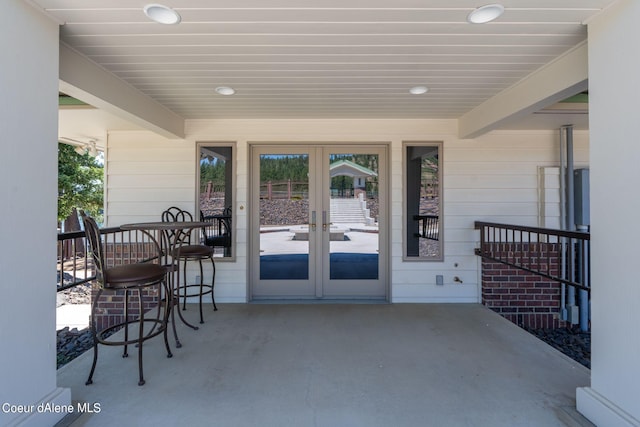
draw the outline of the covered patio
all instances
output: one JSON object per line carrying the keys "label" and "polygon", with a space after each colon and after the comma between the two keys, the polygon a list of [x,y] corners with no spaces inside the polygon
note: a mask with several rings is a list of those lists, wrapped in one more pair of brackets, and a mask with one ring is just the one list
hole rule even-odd
{"label": "covered patio", "polygon": [[[202,0],[172,2],[184,18],[178,27],[149,22],[141,5],[130,0],[14,0],[6,1],[1,85],[7,99],[0,120],[3,137],[0,173],[3,301],[0,317],[1,366],[0,425],[51,427],[65,415],[55,411],[19,411],[37,405],[68,405],[73,401],[99,403],[100,413],[85,414],[74,425],[342,425],[561,425],[562,408],[574,408],[598,426],[640,426],[640,356],[637,216],[640,199],[623,190],[640,181],[637,109],[640,57],[634,54],[640,34],[640,2],[629,0],[506,0],[500,21],[477,26],[466,18],[478,5],[477,1],[427,1],[416,14],[414,1],[328,1],[329,10],[285,0],[241,4],[225,0],[213,6]],[[199,145],[206,142],[233,154],[229,176],[235,238],[232,258],[219,262],[215,298],[224,306],[198,332],[180,331],[185,346],[171,360],[151,346],[145,349],[146,387],[135,385],[135,362],[103,349],[93,387],[84,387],[89,361],[86,355],[58,372],[55,354],[57,142],[64,139],[105,150],[105,226],[155,220],[168,206],[197,210]],[[379,279],[391,305],[252,305],[257,248],[258,149],[275,145],[319,152],[339,144],[347,152],[378,150],[389,200],[381,225],[384,274]],[[559,186],[551,186],[560,175],[559,127],[574,124],[577,165],[591,169],[592,368],[589,372],[477,304],[482,300],[476,221],[550,227],[559,220]],[[441,259],[421,262],[406,258],[406,179],[407,151],[414,143],[442,146]],[[588,109],[557,108],[567,97],[588,92]],[[84,102],[87,108],[60,109],[60,92]],[[84,113],[98,113],[104,125],[92,129]],[[74,129],[64,127],[69,112],[83,118],[71,120]],[[220,93],[236,88],[236,97]]]}
{"label": "covered patio", "polygon": [[[84,385],[91,361],[91,351],[58,370],[58,386],[70,388],[75,401],[99,405],[99,413],[85,413],[73,421],[73,426],[153,425],[158,426],[368,426],[468,425],[479,426],[585,426],[592,425],[575,411],[575,389],[589,384],[589,370],[481,305],[471,304],[312,304],[224,304],[218,312],[206,311],[205,323],[197,332],[184,327],[178,331],[184,347],[175,350],[173,359],[166,358],[161,338],[149,341],[145,348],[146,386],[138,387],[136,358],[121,359],[119,348],[102,348],[93,386]],[[188,308],[186,314],[195,316],[197,310]]]}

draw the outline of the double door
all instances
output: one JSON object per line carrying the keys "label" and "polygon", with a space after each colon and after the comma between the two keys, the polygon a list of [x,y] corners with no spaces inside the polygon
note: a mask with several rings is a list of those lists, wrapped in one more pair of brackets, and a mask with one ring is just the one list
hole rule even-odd
{"label": "double door", "polygon": [[250,290],[252,299],[301,299],[305,300],[360,299],[385,299],[387,295],[387,241],[386,148],[382,146],[342,146],[324,145],[302,146],[298,145],[266,146],[252,146],[251,155],[251,199],[252,204],[250,250]]}

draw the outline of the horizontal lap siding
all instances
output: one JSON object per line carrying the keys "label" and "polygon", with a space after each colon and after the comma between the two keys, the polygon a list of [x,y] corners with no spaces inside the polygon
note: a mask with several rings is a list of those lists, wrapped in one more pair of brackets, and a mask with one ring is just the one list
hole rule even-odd
{"label": "horizontal lap siding", "polygon": [[[133,188],[141,190],[162,190],[170,188],[174,188],[183,190],[189,187],[193,187],[194,181],[193,173],[187,174],[174,173],[171,169],[158,170],[152,174],[139,175],[134,173],[124,173],[121,175],[111,175],[109,184],[111,188]],[[125,199],[124,201],[130,201]]]}
{"label": "horizontal lap siding", "polygon": [[[390,277],[392,302],[481,302],[480,261],[473,253],[480,237],[473,224],[477,220],[537,226],[539,215],[539,167],[559,165],[558,131],[496,131],[474,140],[458,140],[455,134],[455,121],[399,120],[336,120],[332,121],[294,120],[239,120],[187,121],[186,130],[189,139],[180,141],[167,140],[147,132],[117,132],[110,134],[107,155],[107,219],[109,226],[134,221],[157,220],[163,207],[175,204],[191,211],[195,208],[196,161],[195,153],[197,141],[230,141],[236,143],[236,205],[245,207],[236,211],[236,261],[219,263],[216,296],[237,300],[246,299],[248,238],[248,158],[249,142],[298,142],[347,144],[351,142],[390,143],[390,181],[389,185],[390,213]],[[442,165],[443,169],[444,260],[436,262],[403,261],[403,212],[404,196],[402,143],[412,141],[443,141]],[[574,136],[576,167],[586,166],[588,159],[588,133],[576,131]],[[435,286],[436,275],[444,275],[444,286]],[[557,206],[549,205],[549,214],[557,214]],[[552,200],[555,189],[551,187],[547,199]],[[453,282],[456,275],[463,283]]]}
{"label": "horizontal lap siding", "polygon": [[[112,187],[110,190],[110,195],[113,200],[134,200],[148,202],[155,202],[159,200],[167,199],[183,203],[193,200],[192,196],[185,193],[184,189],[180,188],[174,188],[146,189],[142,192],[135,188],[116,188]],[[125,202],[118,202],[124,204]]]}
{"label": "horizontal lap siding", "polygon": [[[444,252],[444,262],[419,262],[402,260],[402,231],[394,239],[393,274],[393,300],[399,302],[441,302],[446,295],[451,302],[470,300],[481,302],[481,262],[473,253],[478,244],[479,234],[473,227],[476,220],[534,226],[538,226],[540,205],[539,188],[539,167],[559,166],[559,131],[550,131],[497,131],[473,140],[445,139],[443,150]],[[588,165],[588,133],[575,131],[574,137],[576,168]],[[552,185],[554,176],[546,178],[546,200],[557,200],[559,190]],[[548,223],[557,224],[558,206],[551,204],[545,208]],[[444,275],[444,286],[435,285],[437,275]],[[394,169],[394,180],[402,179],[401,170]],[[400,201],[398,209],[394,209],[394,215],[403,208]],[[530,322],[535,322],[538,317],[533,316]],[[453,280],[457,276],[462,283]]]}
{"label": "horizontal lap siding", "polygon": [[169,140],[155,135],[149,132],[111,132],[109,136],[106,154],[106,210],[106,226],[117,226],[126,222],[159,221],[163,210],[174,205],[193,212],[195,204],[195,175],[196,167],[195,146],[182,140]]}
{"label": "horizontal lap siding", "polygon": [[121,174],[136,175],[158,175],[158,171],[175,169],[180,170],[190,170],[193,166],[193,159],[173,162],[168,160],[140,161],[133,161],[124,159],[122,160],[110,160],[109,166],[109,170],[113,177]]}
{"label": "horizontal lap siding", "polygon": [[[106,185],[106,218],[108,226],[116,226],[124,223],[160,220],[162,211],[171,206],[177,206],[190,212],[196,214],[196,145],[194,141],[166,139],[149,132],[114,132],[109,135],[107,152]],[[240,302],[246,300],[246,244],[243,239],[247,232],[236,233],[237,256],[234,262],[216,261],[216,302]],[[191,282],[199,272],[194,264],[189,267],[188,278]],[[209,265],[205,263],[204,278],[208,278],[212,274]]]}

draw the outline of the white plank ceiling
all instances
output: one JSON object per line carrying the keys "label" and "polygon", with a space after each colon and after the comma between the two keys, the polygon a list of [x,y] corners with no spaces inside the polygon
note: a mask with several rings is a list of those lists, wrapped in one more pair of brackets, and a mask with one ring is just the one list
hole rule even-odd
{"label": "white plank ceiling", "polygon": [[[183,21],[177,25],[163,25],[150,21],[143,12],[146,2],[138,0],[30,0],[61,23],[61,40],[132,86],[186,119],[211,118],[457,118],[587,39],[585,22],[615,0],[504,0],[505,14],[489,24],[469,24],[465,18],[476,7],[486,4],[477,0],[168,0],[161,2],[179,12]],[[220,96],[213,90],[220,86],[231,86],[238,92],[232,96]],[[429,87],[428,93],[418,96],[409,94],[409,88],[419,85]]]}

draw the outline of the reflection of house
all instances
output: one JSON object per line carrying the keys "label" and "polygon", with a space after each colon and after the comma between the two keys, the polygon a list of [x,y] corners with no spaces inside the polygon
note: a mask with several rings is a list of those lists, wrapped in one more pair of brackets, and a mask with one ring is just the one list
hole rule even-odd
{"label": "reflection of house", "polygon": [[377,177],[377,173],[365,167],[348,160],[342,159],[331,164],[329,168],[330,172],[330,177],[332,178],[340,176],[345,176],[353,178],[353,196],[357,197],[361,193],[366,193],[366,179],[372,177]]}
{"label": "reflection of house", "polygon": [[[379,176],[389,181],[388,229],[389,302],[480,302],[479,285],[482,276],[473,250],[478,241],[474,220],[534,225],[545,220],[558,221],[558,200],[540,199],[559,192],[557,186],[539,188],[539,182],[551,183],[558,169],[558,127],[539,126],[551,114],[535,114],[525,127],[516,126],[517,120],[567,96],[590,89],[589,129],[576,132],[576,162],[591,167],[592,281],[594,284],[591,382],[577,392],[578,409],[599,425],[639,425],[640,337],[638,334],[640,287],[632,278],[637,276],[635,243],[640,239],[636,225],[640,199],[612,190],[640,181],[640,147],[631,136],[637,134],[637,99],[628,95],[639,92],[640,58],[634,54],[640,37],[640,1],[591,0],[572,24],[567,0],[556,0],[557,11],[517,10],[520,21],[467,29],[464,23],[429,25],[429,33],[442,30],[448,33],[426,35],[423,23],[413,23],[413,32],[376,34],[380,41],[367,47],[369,54],[349,55],[365,32],[388,31],[394,23],[370,24],[376,31],[365,31],[361,23],[346,22],[353,32],[345,35],[307,34],[319,50],[343,42],[345,63],[310,62],[308,53],[297,65],[335,73],[331,77],[306,77],[296,83],[307,91],[315,83],[335,80],[339,74],[352,76],[351,86],[378,104],[357,114],[345,115],[343,108],[354,101],[342,92],[340,109],[333,111],[326,103],[312,110],[295,111],[286,118],[255,102],[263,115],[243,116],[239,98],[209,98],[209,93],[198,93],[202,102],[182,102],[191,82],[178,80],[172,70],[185,67],[192,77],[214,83],[214,76],[199,77],[220,63],[202,64],[201,70],[189,67],[197,60],[220,61],[217,54],[201,55],[198,46],[187,46],[196,52],[166,68],[155,60],[164,55],[163,45],[134,44],[140,39],[118,33],[119,26],[92,21],[99,13],[95,8],[68,10],[66,17],[85,16],[90,22],[64,26],[62,32],[92,52],[116,49],[108,41],[131,40],[125,62],[112,62],[112,53],[83,56],[79,50],[59,42],[60,25],[66,16],[50,18],[67,0],[10,0],[4,3],[2,89],[8,104],[2,113],[2,167],[0,168],[3,249],[0,257],[4,284],[0,337],[5,348],[0,357],[2,383],[0,403],[31,405],[42,401],[68,405],[72,401],[69,390],[57,388],[54,354],[56,142],[58,135],[58,103],[59,90],[127,119],[128,127],[111,123],[99,129],[105,147],[105,218],[108,226],[157,218],[162,209],[175,204],[193,210],[196,207],[196,143],[202,141],[233,142],[237,256],[232,262],[220,262],[217,271],[219,301],[244,302],[247,300],[248,249],[251,244],[247,217],[256,210],[247,204],[251,194],[250,146],[276,142],[294,148],[303,142],[344,145],[383,142],[386,158]],[[403,145],[408,141],[442,141],[444,261],[405,262],[403,255],[404,192]],[[430,61],[434,52],[411,55],[396,52],[386,57],[420,57],[421,66],[397,73],[404,82],[441,75],[448,80],[419,98],[412,98],[393,77],[396,68],[377,68],[384,55],[374,54],[404,38],[423,49],[448,48],[441,43],[475,30],[478,39],[488,33],[494,42],[477,44],[478,53],[462,56],[453,51],[439,62]],[[299,41],[274,22],[257,24],[263,35],[249,34],[252,26],[226,25],[225,40],[233,32],[259,40],[263,46],[252,46],[261,60],[247,61],[248,54],[236,54],[224,41],[207,49],[227,48],[227,57],[245,56],[228,66],[226,79],[252,81],[246,73],[265,64],[267,56],[277,57],[292,68],[289,53],[264,55],[264,40],[272,28],[285,53]],[[64,414],[0,412],[0,425],[13,425],[21,417],[35,419],[30,425],[53,425]],[[184,49],[188,43],[175,43],[174,30],[148,23],[127,25],[136,27],[146,42],[168,40]],[[431,108],[428,99],[437,99],[441,88],[455,86],[460,96],[449,104],[469,107],[460,115],[447,108]],[[182,115],[178,111],[203,105],[218,105],[222,116]],[[175,80],[181,89],[160,87],[143,92],[134,83],[147,87],[165,73]],[[380,71],[393,84],[368,93],[370,75]],[[483,73],[461,70],[457,74],[447,72],[456,63],[483,63]],[[546,15],[552,36],[530,24],[528,17]],[[209,38],[197,33],[204,25],[188,25],[190,40]],[[287,105],[302,107],[315,104],[305,95]],[[527,51],[515,44],[525,38],[537,41]],[[394,114],[385,118],[374,114],[387,104]],[[283,99],[283,92],[264,84],[260,96],[270,90]],[[293,81],[272,71],[271,81]],[[487,49],[499,45],[499,54],[485,55]],[[135,17],[135,10],[112,12]],[[560,116],[560,125],[568,123],[568,112]],[[91,113],[90,109],[72,111],[76,115]],[[88,37],[75,32],[100,31]],[[445,18],[459,12],[444,9]],[[100,56],[109,66],[98,66]],[[382,94],[393,93],[391,103]],[[290,25],[291,30],[311,25]]]}

